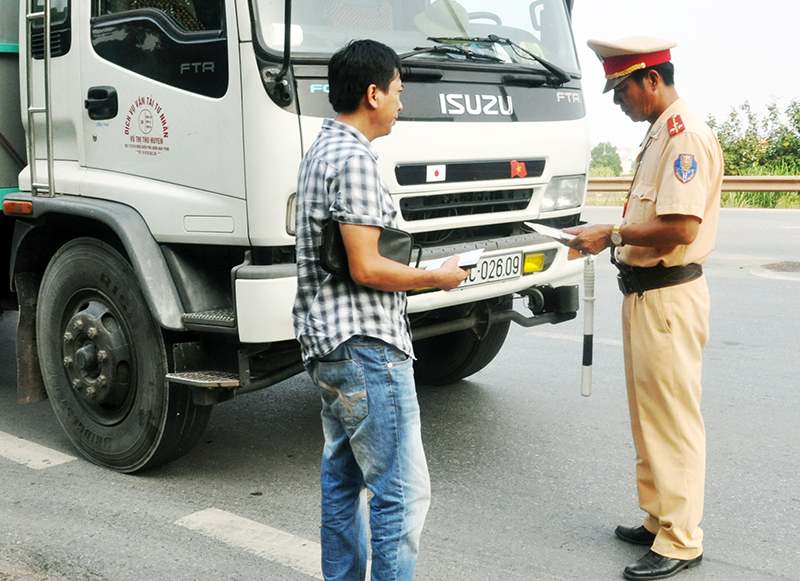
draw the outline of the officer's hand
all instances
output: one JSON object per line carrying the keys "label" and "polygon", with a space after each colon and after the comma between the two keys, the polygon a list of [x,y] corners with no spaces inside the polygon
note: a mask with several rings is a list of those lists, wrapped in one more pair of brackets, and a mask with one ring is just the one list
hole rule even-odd
{"label": "officer's hand", "polygon": [[565,243],[570,247],[583,252],[594,255],[598,254],[606,248],[613,246],[611,239],[612,225],[602,224],[584,227],[566,228],[563,231],[576,236],[572,239]]}
{"label": "officer's hand", "polygon": [[459,286],[469,275],[469,270],[465,270],[458,266],[459,259],[459,255],[455,254],[442,264],[442,266],[436,271],[437,277],[436,287],[442,290],[449,291]]}

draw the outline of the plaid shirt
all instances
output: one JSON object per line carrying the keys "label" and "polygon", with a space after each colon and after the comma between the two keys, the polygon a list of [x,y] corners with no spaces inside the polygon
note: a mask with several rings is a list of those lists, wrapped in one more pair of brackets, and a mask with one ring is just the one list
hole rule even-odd
{"label": "plaid shirt", "polygon": [[295,334],[301,345],[305,363],[325,355],[352,336],[363,335],[383,340],[413,357],[409,323],[406,314],[406,292],[389,292],[371,289],[330,275],[320,267],[319,246],[322,224],[329,216],[341,223],[382,227],[395,227],[397,212],[388,191],[380,179],[377,167],[377,154],[368,140],[352,126],[332,120],[325,120],[320,133],[301,163],[298,178],[296,228],[298,287],[293,310]]}

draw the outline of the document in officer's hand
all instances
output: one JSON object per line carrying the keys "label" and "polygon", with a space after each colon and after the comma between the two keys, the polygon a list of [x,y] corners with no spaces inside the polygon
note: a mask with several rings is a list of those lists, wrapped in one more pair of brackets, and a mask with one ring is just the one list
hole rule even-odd
{"label": "document in officer's hand", "polygon": [[525,225],[531,228],[538,233],[562,242],[567,242],[576,236],[572,234],[566,233],[562,230],[531,222],[525,222]]}
{"label": "document in officer's hand", "polygon": [[[478,261],[484,250],[483,248],[458,254],[459,256],[459,261],[458,266],[463,269],[468,270],[477,266]],[[446,258],[437,259],[432,261],[426,266],[426,270],[437,270],[451,257],[444,257]]]}

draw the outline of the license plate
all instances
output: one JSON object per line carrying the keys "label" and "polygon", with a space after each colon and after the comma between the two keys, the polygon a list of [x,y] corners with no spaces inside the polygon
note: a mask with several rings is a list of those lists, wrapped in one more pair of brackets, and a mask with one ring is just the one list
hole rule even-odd
{"label": "license plate", "polygon": [[513,253],[509,254],[497,255],[480,258],[476,267],[472,268],[468,278],[461,284],[459,288],[494,282],[504,280],[517,278],[521,276],[522,268],[522,257],[521,253]]}

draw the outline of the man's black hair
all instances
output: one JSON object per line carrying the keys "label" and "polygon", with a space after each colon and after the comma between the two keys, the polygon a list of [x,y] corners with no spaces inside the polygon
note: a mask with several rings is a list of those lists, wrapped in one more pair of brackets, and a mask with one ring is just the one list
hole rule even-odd
{"label": "man's black hair", "polygon": [[377,41],[365,39],[353,41],[332,56],[329,63],[328,79],[330,88],[329,101],[337,113],[352,113],[357,110],[370,85],[374,84],[383,91],[387,92],[392,81],[402,70],[401,60],[393,49]]}
{"label": "man's black hair", "polygon": [[638,70],[630,75],[633,80],[642,87],[644,78],[646,77],[649,71],[653,70],[657,71],[664,81],[665,85],[670,86],[674,86],[674,66],[672,62],[668,62]]}

